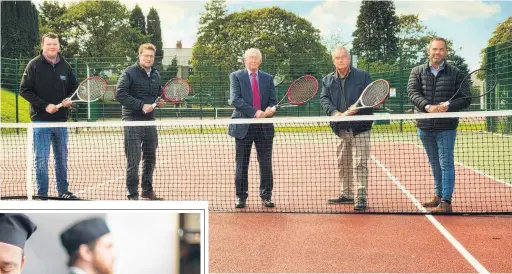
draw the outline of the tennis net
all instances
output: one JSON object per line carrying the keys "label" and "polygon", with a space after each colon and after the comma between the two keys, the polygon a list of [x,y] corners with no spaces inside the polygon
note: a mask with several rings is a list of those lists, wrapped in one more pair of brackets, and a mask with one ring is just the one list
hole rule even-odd
{"label": "tennis net", "polygon": [[[211,211],[330,213],[426,213],[430,210],[421,205],[434,197],[434,177],[424,145],[418,135],[417,122],[424,121],[440,126],[448,118],[458,118],[454,151],[455,180],[452,201],[453,213],[467,214],[512,213],[512,111],[483,111],[473,112],[426,114],[382,114],[369,116],[280,118],[264,119],[162,120],[147,122],[87,122],[2,124],[1,133],[2,153],[0,199],[39,199],[36,176],[34,145],[39,140],[32,137],[39,129],[64,128],[68,135],[67,176],[70,190],[83,200],[114,200],[127,199],[127,161],[125,147],[127,129],[157,128],[158,138],[152,184],[156,194],[164,200],[207,200]],[[260,168],[256,151],[253,145],[248,170],[247,206],[243,209],[235,208],[236,141],[228,133],[229,124],[248,125],[252,128],[272,123],[275,132],[272,148],[273,208],[264,207],[260,198]],[[373,122],[368,142],[352,141],[352,155],[347,150],[339,155],[341,139],[332,130],[331,123],[364,123]],[[340,176],[358,175],[351,180],[353,187],[345,190],[345,194],[366,198],[367,209],[355,212],[353,204],[332,204],[327,201],[342,194],[342,180]],[[56,197],[56,172],[52,149],[48,164],[49,198]],[[367,187],[360,187],[359,179],[367,169]],[[364,140],[364,134],[356,134],[353,140]],[[141,161],[138,173],[140,179],[143,166]]]}

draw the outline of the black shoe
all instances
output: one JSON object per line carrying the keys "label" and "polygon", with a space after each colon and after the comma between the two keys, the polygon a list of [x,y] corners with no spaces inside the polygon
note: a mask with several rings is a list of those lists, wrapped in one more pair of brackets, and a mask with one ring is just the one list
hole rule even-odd
{"label": "black shoe", "polygon": [[137,196],[128,196],[128,200],[139,200],[139,197]]}
{"label": "black shoe", "polygon": [[275,206],[274,202],[270,199],[272,198],[262,198],[262,201],[265,207],[271,208]]}
{"label": "black shoe", "polygon": [[339,197],[335,198],[328,199],[328,203],[331,204],[354,204],[354,198],[345,196],[346,195],[340,195]]}
{"label": "black shoe", "polygon": [[245,208],[246,204],[246,200],[244,199],[242,199],[238,197],[237,196],[235,204],[235,208]]}
{"label": "black shoe", "polygon": [[68,191],[62,194],[59,194],[59,198],[64,199],[78,199],[78,197],[74,194]]}

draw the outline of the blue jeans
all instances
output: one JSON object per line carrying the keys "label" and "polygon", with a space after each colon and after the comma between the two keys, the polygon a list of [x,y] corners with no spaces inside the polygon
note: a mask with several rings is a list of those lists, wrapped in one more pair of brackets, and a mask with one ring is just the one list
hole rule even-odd
{"label": "blue jeans", "polygon": [[427,131],[418,129],[418,135],[422,142],[428,156],[434,179],[435,187],[435,195],[446,201],[451,201],[452,195],[454,190],[455,178],[454,155],[454,149],[456,137],[456,130],[439,130]]}
{"label": "blue jeans", "polygon": [[61,195],[68,192],[67,169],[68,150],[67,146],[68,140],[68,135],[67,128],[63,127],[53,127],[49,128],[33,128],[34,146],[34,151],[35,159],[34,164],[36,172],[36,181],[38,190],[37,195],[42,196],[48,196],[48,190],[49,181],[48,176],[48,165],[50,153],[50,145],[53,145],[53,150],[55,163],[56,183],[56,188],[59,195]]}

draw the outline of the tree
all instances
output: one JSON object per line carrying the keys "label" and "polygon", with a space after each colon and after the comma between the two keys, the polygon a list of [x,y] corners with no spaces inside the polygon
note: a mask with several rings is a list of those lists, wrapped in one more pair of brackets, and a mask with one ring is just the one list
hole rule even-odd
{"label": "tree", "polygon": [[201,14],[199,22],[199,26],[197,34],[199,44],[200,43],[204,43],[208,41],[217,40],[224,21],[227,15],[226,2],[225,0],[212,0],[207,2],[205,6],[205,12]]}
{"label": "tree", "polygon": [[350,42],[346,42],[343,33],[344,32],[340,30],[336,30],[322,37],[322,44],[330,51],[334,50],[337,46],[343,46],[349,43]]}
{"label": "tree", "polygon": [[398,17],[399,30],[398,35],[398,47],[400,50],[400,56],[401,60],[399,60],[402,66],[408,68],[412,67],[424,62],[426,56],[425,51],[431,37],[436,35],[432,32],[428,31],[427,27],[420,21],[418,15],[402,15]]}
{"label": "tree", "polygon": [[285,83],[305,74],[312,74],[320,78],[324,75],[317,69],[321,67],[329,70],[333,67],[326,48],[321,42],[320,31],[312,26],[309,21],[292,13],[276,7],[236,12],[209,22],[213,25],[202,26],[198,40],[193,49],[192,64],[194,72],[190,79],[193,84],[208,83],[207,85],[195,88],[201,92],[214,94],[216,104],[226,104],[229,97],[228,76],[231,71],[242,68],[242,58],[245,50],[252,47],[259,48],[263,55],[262,69],[272,74],[280,73],[286,76]]}
{"label": "tree", "polygon": [[170,65],[167,68],[167,72],[170,74],[167,76],[172,77],[176,77],[178,72],[178,60],[176,55],[175,55],[172,60]]}
{"label": "tree", "polygon": [[156,51],[155,63],[154,64],[158,70],[162,70],[163,48],[161,29],[160,21],[158,13],[155,8],[151,8],[147,17],[147,34],[151,36],[151,43],[156,46],[157,50]]}
{"label": "tree", "polygon": [[352,34],[354,38],[353,43],[353,52],[363,58],[367,59],[371,62],[376,61],[391,62],[395,61],[397,54],[398,39],[396,35],[399,29],[398,20],[395,14],[395,7],[393,1],[372,1],[364,0],[361,5],[360,12],[357,20],[356,29]]}
{"label": "tree", "polygon": [[83,57],[135,57],[136,55],[133,51],[134,45],[138,45],[147,38],[139,29],[135,29],[130,26],[128,20],[129,15],[126,7],[117,1],[84,1],[71,4],[62,18],[65,23],[71,26],[65,33],[73,38],[69,43],[78,45],[78,54]]}
{"label": "tree", "polygon": [[[137,54],[133,49],[145,41],[149,40],[147,35],[142,34],[139,29],[132,28],[129,23],[129,12],[126,7],[118,1],[81,1],[70,4],[65,13],[61,18],[63,24],[69,25],[68,29],[64,30],[65,37],[68,37],[68,47],[75,48],[76,52],[80,57],[78,66],[82,68],[88,67],[90,75],[101,75],[107,77],[106,72],[110,75],[116,75],[127,66],[136,60]],[[78,73],[79,78],[84,76],[85,69],[81,69]],[[123,57],[121,58],[111,58],[113,57]]]}
{"label": "tree", "polygon": [[[482,68],[487,68],[487,62],[486,49],[497,45],[503,43],[507,42],[512,41],[512,15],[508,19],[498,25],[494,31],[492,37],[489,39],[487,48],[481,49],[481,59],[480,63]],[[478,77],[481,81],[483,78],[483,74],[479,74]]]}
{"label": "tree", "polygon": [[131,12],[130,19],[130,23],[131,27],[136,28],[137,28],[142,32],[140,33],[146,34],[146,24],[144,14],[143,14],[141,9],[137,3],[135,7]]}
{"label": "tree", "polygon": [[23,57],[24,58],[33,58],[39,39],[38,35],[39,29],[38,12],[34,4],[29,1],[1,1],[1,45],[2,57],[15,58]]}
{"label": "tree", "polygon": [[46,33],[51,32],[55,33],[59,35],[59,40],[61,47],[61,54],[66,57],[72,57],[79,52],[78,45],[76,44],[72,47],[68,44],[69,37],[67,37],[68,33],[67,30],[71,27],[70,24],[64,23],[62,19],[67,10],[66,4],[61,4],[56,1],[45,1],[39,5],[40,15],[39,13],[40,28],[39,37],[41,37]]}

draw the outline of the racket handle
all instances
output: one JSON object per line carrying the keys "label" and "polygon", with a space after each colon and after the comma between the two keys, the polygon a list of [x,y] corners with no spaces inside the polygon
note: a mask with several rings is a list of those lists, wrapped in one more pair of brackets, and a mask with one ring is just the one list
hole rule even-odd
{"label": "racket handle", "polygon": [[152,106],[154,109],[157,105],[157,103],[153,103]]}
{"label": "racket handle", "polygon": [[277,108],[276,104],[275,106],[271,107],[272,111],[274,111],[275,112]]}
{"label": "racket handle", "polygon": [[58,109],[62,107],[62,103],[57,104],[56,106]]}
{"label": "racket handle", "polygon": [[448,106],[451,104],[449,103],[451,102],[447,101],[443,103],[443,106]]}

